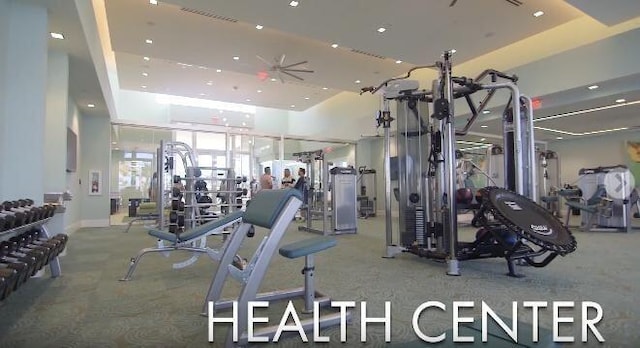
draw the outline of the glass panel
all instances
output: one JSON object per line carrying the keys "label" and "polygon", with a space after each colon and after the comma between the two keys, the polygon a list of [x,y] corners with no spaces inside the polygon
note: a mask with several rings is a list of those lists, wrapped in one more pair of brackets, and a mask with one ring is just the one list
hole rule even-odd
{"label": "glass panel", "polygon": [[185,143],[191,147],[193,147],[193,133],[190,131],[175,131],[175,139],[177,142],[181,142]]}
{"label": "glass panel", "polygon": [[196,132],[196,148],[200,150],[200,149],[205,150],[222,150],[222,151],[226,150],[225,142],[226,140],[226,135],[222,133],[208,133]]}
{"label": "glass panel", "polygon": [[200,154],[199,156],[198,154],[198,166],[201,167],[212,167],[213,165],[213,156],[211,155],[204,155]]}

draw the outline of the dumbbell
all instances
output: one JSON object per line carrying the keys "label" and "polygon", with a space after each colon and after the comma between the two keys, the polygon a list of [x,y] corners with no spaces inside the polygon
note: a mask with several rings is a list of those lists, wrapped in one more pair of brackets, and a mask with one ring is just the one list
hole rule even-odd
{"label": "dumbbell", "polygon": [[53,248],[51,247],[29,243],[23,236],[15,236],[8,241],[16,243],[16,247],[13,250],[24,252],[30,251],[42,251],[44,259],[44,264],[41,266],[47,265],[52,257],[51,256],[53,252]]}
{"label": "dumbbell", "polygon": [[173,178],[173,183],[177,184],[180,183],[181,179],[182,178],[178,175],[174,175]]}
{"label": "dumbbell", "polygon": [[177,226],[180,227],[184,227],[185,225],[185,216],[181,214],[182,215],[178,215],[177,220]]}
{"label": "dumbbell", "polygon": [[34,258],[36,262],[35,266],[36,270],[41,269],[48,261],[48,257],[43,250],[32,249],[23,247],[16,241],[5,241],[0,243],[0,250],[4,253],[8,255],[14,255],[18,256],[23,255]]}
{"label": "dumbbell", "polygon": [[[14,285],[13,290],[17,290],[22,284],[28,280],[31,275],[28,263],[21,262],[17,260],[12,262],[10,261],[0,260],[0,267],[8,269],[12,269],[16,271],[17,275],[16,283]],[[9,259],[11,258],[6,258]]]}
{"label": "dumbbell", "polygon": [[178,229],[177,225],[169,225],[169,233],[171,233],[176,234],[178,230]]}
{"label": "dumbbell", "polygon": [[8,297],[11,292],[15,289],[18,279],[18,272],[14,269],[9,268],[1,264],[0,265],[0,279],[2,279],[2,283],[4,288],[0,294],[0,300],[3,300]]}
{"label": "dumbbell", "polygon": [[182,194],[181,190],[177,187],[173,187],[172,192],[173,199],[174,198],[182,199]]}
{"label": "dumbbell", "polygon": [[[25,214],[22,213],[3,210],[0,211],[0,212],[7,221],[8,221],[7,226],[12,226],[7,228],[7,229],[14,228],[24,225]],[[3,208],[0,207],[0,209],[5,209]]]}
{"label": "dumbbell", "polygon": [[64,251],[65,248],[69,238],[68,235],[64,234],[56,234],[50,239],[53,239],[60,240],[62,243],[61,251],[60,252]]}
{"label": "dumbbell", "polygon": [[40,206],[40,207],[34,205],[34,201],[30,199],[23,199],[17,201],[20,203],[20,207],[31,209],[31,210],[36,212],[37,220],[41,220],[46,218],[47,216],[47,212],[44,206]]}
{"label": "dumbbell", "polygon": [[33,212],[30,211],[30,209],[22,208],[20,207],[20,203],[17,201],[6,201],[1,205],[3,205],[5,210],[11,212],[22,213],[25,215],[24,218],[24,224],[28,224],[34,221],[35,216],[34,216]]}
{"label": "dumbbell", "polygon": [[52,250],[51,254],[49,258],[51,260],[62,252],[63,244],[61,240],[42,237],[39,229],[34,229],[29,232],[25,233],[23,236],[27,242],[31,244],[44,246],[46,247],[50,247]]}
{"label": "dumbbell", "polygon": [[27,265],[27,271],[28,276],[33,276],[40,269],[39,264],[39,260],[34,256],[19,252],[11,251],[8,244],[4,244],[0,246],[0,263],[23,263]]}

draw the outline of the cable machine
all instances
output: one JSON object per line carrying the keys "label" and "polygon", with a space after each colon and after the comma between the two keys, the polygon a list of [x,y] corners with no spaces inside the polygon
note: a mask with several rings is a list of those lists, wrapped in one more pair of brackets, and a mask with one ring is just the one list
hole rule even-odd
{"label": "cable machine", "polygon": [[[375,93],[381,90],[383,106],[377,117],[378,126],[384,128],[384,158],[386,241],[385,257],[390,258],[402,252],[409,252],[417,255],[446,261],[448,275],[459,275],[459,260],[493,257],[504,257],[508,263],[509,275],[516,276],[514,262],[520,259],[535,267],[544,267],[558,255],[565,255],[577,249],[575,239],[562,223],[537,204],[537,186],[532,107],[531,99],[521,95],[516,83],[518,78],[495,70],[486,70],[474,79],[452,76],[451,52],[444,52],[442,60],[433,65],[412,68],[404,77],[387,80],[377,87],[366,87],[361,91]],[[506,89],[511,97],[502,115],[503,126],[504,188],[488,187],[483,190],[479,215],[481,227],[474,242],[459,242],[456,203],[456,154],[455,137],[465,135],[495,93]],[[398,183],[396,195],[399,207],[398,238],[394,238],[391,213],[391,184],[390,127],[393,120],[397,120],[396,144]],[[417,81],[406,80],[415,69],[434,68],[438,70],[438,79],[433,82],[431,90],[419,90]],[[464,99],[472,115],[462,130],[456,129],[454,123],[454,103],[456,99]],[[471,95],[480,91],[487,92],[480,104],[474,102]],[[396,118],[391,117],[391,101],[396,103]]]}

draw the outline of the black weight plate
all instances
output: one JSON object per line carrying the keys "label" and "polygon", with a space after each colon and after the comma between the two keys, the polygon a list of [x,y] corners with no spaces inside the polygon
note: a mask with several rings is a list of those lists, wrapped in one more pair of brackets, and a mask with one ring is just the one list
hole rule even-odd
{"label": "black weight plate", "polygon": [[180,201],[176,200],[172,200],[171,203],[171,210],[175,211],[178,210]]}
{"label": "black weight plate", "polygon": [[483,201],[483,205],[490,210],[496,219],[519,235],[535,244],[540,246],[562,254],[570,253],[576,249],[576,240],[566,226],[546,209],[538,205],[526,197],[505,189],[497,187],[490,187],[485,190]]}

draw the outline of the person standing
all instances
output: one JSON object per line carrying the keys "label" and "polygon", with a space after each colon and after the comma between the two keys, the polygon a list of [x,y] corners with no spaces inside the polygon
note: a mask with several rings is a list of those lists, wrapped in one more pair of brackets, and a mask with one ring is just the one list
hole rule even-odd
{"label": "person standing", "polygon": [[271,168],[269,167],[265,167],[264,170],[264,174],[260,176],[260,181],[259,179],[260,186],[260,190],[269,189],[273,189],[273,178],[271,175]]}
{"label": "person standing", "polygon": [[281,181],[281,188],[285,189],[294,187],[295,179],[292,177],[290,169],[285,169],[284,172],[284,176]]}

